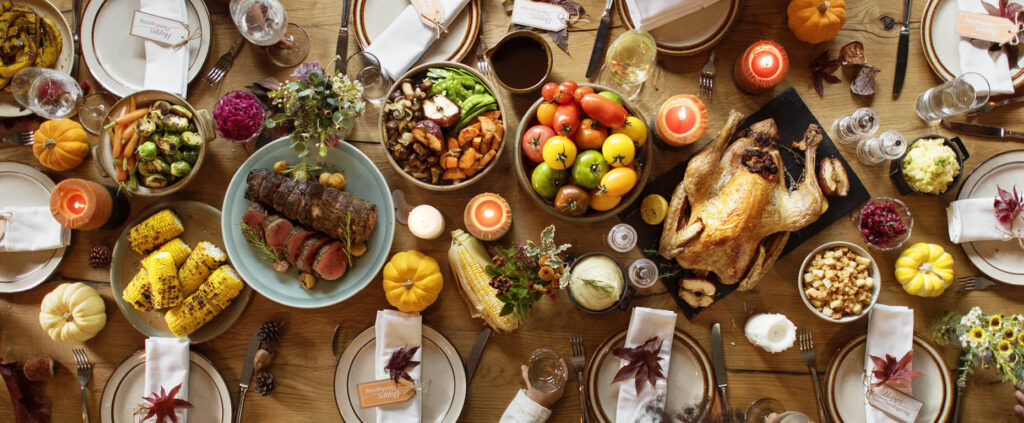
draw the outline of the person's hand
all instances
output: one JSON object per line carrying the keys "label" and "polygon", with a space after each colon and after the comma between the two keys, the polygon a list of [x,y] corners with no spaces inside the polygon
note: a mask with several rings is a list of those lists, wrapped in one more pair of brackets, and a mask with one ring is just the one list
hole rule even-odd
{"label": "person's hand", "polygon": [[1017,403],[1013,409],[1015,414],[1019,421],[1024,422],[1024,392],[1018,387],[1015,391],[1015,398]]}
{"label": "person's hand", "polygon": [[560,360],[562,367],[564,376],[559,389],[550,393],[545,393],[536,389],[531,385],[528,374],[528,366],[524,365],[521,366],[522,376],[527,388],[529,398],[535,402],[546,408],[550,408],[555,403],[563,396],[566,379],[568,375],[568,371],[564,359]]}

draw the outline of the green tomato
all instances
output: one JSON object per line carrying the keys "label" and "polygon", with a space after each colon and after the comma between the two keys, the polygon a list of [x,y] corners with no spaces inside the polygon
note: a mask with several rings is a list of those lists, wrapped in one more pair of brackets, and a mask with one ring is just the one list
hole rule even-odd
{"label": "green tomato", "polygon": [[555,170],[545,163],[540,163],[534,170],[531,176],[531,184],[536,193],[543,198],[550,200],[556,196],[559,188],[567,183],[569,179],[569,170]]}
{"label": "green tomato", "polygon": [[603,91],[597,94],[599,94],[600,95],[610,99],[621,105],[624,105],[622,98],[617,94],[615,92],[609,91]]}
{"label": "green tomato", "polygon": [[592,189],[597,187],[601,179],[609,170],[610,166],[603,156],[601,152],[594,150],[587,150],[579,155],[573,165],[573,179],[578,186],[588,189]]}

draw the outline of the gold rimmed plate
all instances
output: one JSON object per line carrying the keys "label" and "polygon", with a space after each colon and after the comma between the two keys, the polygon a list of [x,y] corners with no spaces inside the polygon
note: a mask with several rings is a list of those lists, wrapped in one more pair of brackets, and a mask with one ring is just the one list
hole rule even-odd
{"label": "gold rimmed plate", "polygon": [[[958,200],[976,198],[995,198],[999,188],[1011,190],[1019,183],[1024,182],[1024,150],[1013,150],[1001,153],[990,158],[973,169],[964,180],[957,197]],[[960,244],[971,263],[987,276],[997,281],[1014,285],[1024,285],[1024,249],[1020,248],[1014,240],[1008,241],[991,240],[964,243]]]}
{"label": "gold rimmed plate", "polygon": [[[443,34],[440,39],[433,43],[414,65],[442,61],[460,61],[471,51],[481,25],[481,0],[470,0],[448,28],[448,32]],[[353,11],[352,29],[359,46],[365,50],[402,12],[409,4],[409,0],[354,0],[352,5]]]}
{"label": "gold rimmed plate", "polygon": [[[656,41],[658,53],[673,56],[684,56],[697,54],[709,50],[720,42],[735,22],[740,10],[740,0],[721,0],[700,10],[659,27],[649,31]],[[630,13],[625,0],[615,0],[616,7],[624,26],[628,29],[635,29],[636,25]]]}
{"label": "gold rimmed plate", "polygon": [[[926,3],[922,19],[922,46],[927,61],[934,72],[944,81],[948,81],[961,74],[958,44],[961,38],[955,30],[958,18],[958,8],[956,0],[930,0]],[[1011,77],[1014,87],[1024,86],[1024,54],[1018,58],[1018,67],[1011,70]]]}

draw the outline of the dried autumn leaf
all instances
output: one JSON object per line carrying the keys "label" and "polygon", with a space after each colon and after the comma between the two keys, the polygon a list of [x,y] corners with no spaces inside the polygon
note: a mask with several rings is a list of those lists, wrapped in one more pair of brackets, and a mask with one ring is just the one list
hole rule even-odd
{"label": "dried autumn leaf", "polygon": [[1024,198],[1018,194],[1014,185],[1012,193],[1005,190],[997,186],[998,194],[994,200],[995,215],[998,221],[1004,225],[1011,225],[1014,219],[1024,211]]}
{"label": "dried autumn leaf", "polygon": [[858,65],[867,63],[863,44],[858,41],[853,41],[843,46],[840,51],[840,56],[842,65],[849,65],[854,64]]}
{"label": "dried autumn leaf", "polygon": [[820,96],[823,96],[824,89],[823,80],[833,84],[841,82],[839,78],[832,74],[841,64],[841,59],[829,59],[829,51],[825,51],[809,63],[808,67],[811,71],[815,90]]}
{"label": "dried autumn leaf", "polygon": [[143,408],[147,413],[143,421],[155,416],[154,423],[162,423],[165,419],[173,423],[178,423],[178,419],[176,413],[179,408],[193,408],[193,405],[188,401],[175,397],[183,384],[179,384],[168,392],[161,386],[159,395],[154,391],[150,397],[142,397],[150,404]]}
{"label": "dried autumn leaf", "polygon": [[877,68],[866,64],[861,66],[851,84],[850,89],[854,94],[867,96],[872,95],[877,91],[877,86],[875,80],[876,75],[881,71]]}
{"label": "dried autumn leaf", "polygon": [[17,368],[17,363],[0,363],[0,375],[4,380],[11,398],[15,423],[48,423],[51,419],[51,411],[42,391],[37,385],[27,379],[22,371]]}
{"label": "dried autumn leaf", "polygon": [[390,377],[396,384],[403,378],[415,382],[407,372],[407,370],[420,364],[420,362],[412,359],[419,347],[413,347],[408,349],[402,347],[393,352],[386,365],[385,370],[389,372]]}
{"label": "dried autumn leaf", "polygon": [[909,384],[915,378],[923,376],[923,374],[909,369],[909,367],[912,362],[913,350],[909,350],[898,362],[892,355],[886,354],[884,359],[872,355],[870,357],[874,365],[873,376],[877,381],[872,386],[880,386],[888,382],[897,383],[904,382]]}
{"label": "dried autumn leaf", "polygon": [[655,387],[656,379],[665,377],[660,364],[662,358],[658,355],[661,349],[662,341],[657,337],[652,337],[639,346],[631,348],[623,347],[617,348],[612,351],[614,355],[628,362],[616,374],[612,383],[622,382],[631,378],[635,378],[635,388],[638,395],[642,391],[646,382]]}

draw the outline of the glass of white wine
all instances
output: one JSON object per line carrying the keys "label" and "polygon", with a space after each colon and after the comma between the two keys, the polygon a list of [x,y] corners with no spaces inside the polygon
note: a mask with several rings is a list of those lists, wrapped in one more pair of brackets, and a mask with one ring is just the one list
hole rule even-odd
{"label": "glass of white wine", "polygon": [[654,72],[657,53],[656,41],[649,33],[633,29],[619,35],[608,49],[599,80],[600,84],[615,90],[630,99],[634,99],[640,92],[644,83]]}

